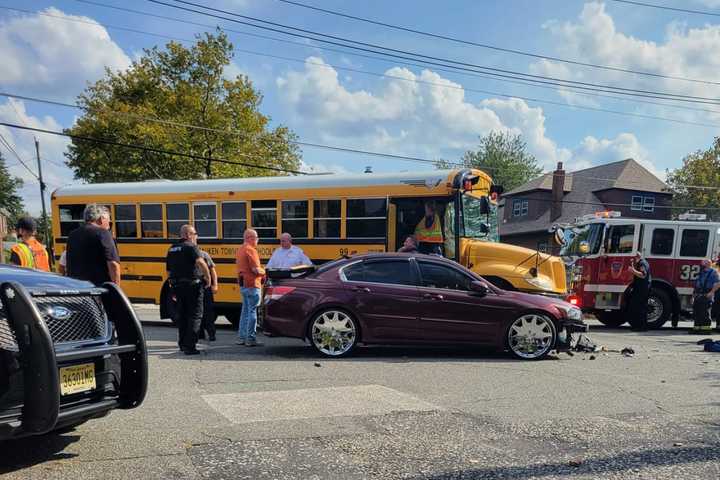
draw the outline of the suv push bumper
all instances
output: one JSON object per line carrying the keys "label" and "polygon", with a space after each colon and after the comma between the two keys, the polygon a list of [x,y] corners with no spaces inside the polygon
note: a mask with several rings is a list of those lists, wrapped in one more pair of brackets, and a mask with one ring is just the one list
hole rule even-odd
{"label": "suv push bumper", "polygon": [[[0,439],[4,439],[41,434],[88,419],[103,416],[115,408],[127,409],[139,406],[146,395],[148,378],[147,353],[142,327],[129,302],[116,285],[108,283],[103,286],[106,291],[101,297],[107,314],[117,333],[118,344],[86,347],[56,353],[49,331],[29,292],[15,281],[0,284],[0,299],[5,307],[8,322],[15,333],[19,349],[19,363],[23,373],[23,404],[21,412],[16,418],[5,418],[0,421]],[[59,365],[69,361],[107,356],[118,356],[120,363],[121,374],[118,396],[100,398],[90,403],[79,405],[61,405]]]}

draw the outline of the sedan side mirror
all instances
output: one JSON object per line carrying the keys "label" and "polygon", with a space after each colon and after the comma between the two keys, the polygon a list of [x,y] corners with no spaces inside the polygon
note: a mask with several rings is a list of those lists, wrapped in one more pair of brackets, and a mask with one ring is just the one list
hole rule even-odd
{"label": "sedan side mirror", "polygon": [[475,294],[479,296],[486,296],[490,291],[489,287],[483,282],[477,280],[470,283],[470,287],[471,291]]}

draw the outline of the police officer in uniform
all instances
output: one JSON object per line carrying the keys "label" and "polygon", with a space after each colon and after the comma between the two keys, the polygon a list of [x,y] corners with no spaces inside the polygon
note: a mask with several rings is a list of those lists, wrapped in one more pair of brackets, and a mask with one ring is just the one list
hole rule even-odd
{"label": "police officer in uniform", "polygon": [[178,344],[182,352],[188,355],[200,354],[196,347],[203,314],[203,293],[205,285],[211,285],[211,278],[208,266],[197,246],[197,233],[194,227],[190,225],[183,225],[180,230],[181,240],[169,249],[166,259],[166,266],[169,276],[169,282],[172,293],[176,300],[175,309],[175,321],[178,328]]}
{"label": "police officer in uniform", "polygon": [[631,262],[629,270],[633,275],[632,290],[629,301],[628,312],[630,316],[629,320],[633,331],[648,331],[647,318],[648,301],[650,290],[650,286],[651,280],[649,263],[644,259],[638,250]]}

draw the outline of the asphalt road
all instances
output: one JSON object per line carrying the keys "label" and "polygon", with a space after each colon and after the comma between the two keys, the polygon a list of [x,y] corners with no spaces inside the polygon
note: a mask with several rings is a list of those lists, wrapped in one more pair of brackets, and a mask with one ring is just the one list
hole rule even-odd
{"label": "asphalt road", "polygon": [[[188,357],[177,354],[173,328],[149,325],[146,330],[150,346],[151,389],[144,405],[135,411],[116,412],[66,433],[0,444],[0,470],[3,480],[60,479],[467,479],[481,478],[544,479],[720,479],[720,354],[702,353],[695,337],[670,330],[641,334],[622,329],[594,328],[589,337],[611,351],[592,354],[561,355],[542,362],[518,362],[504,355],[467,348],[360,348],[354,357],[341,360],[322,360],[300,341],[266,338],[266,347],[235,347],[233,331],[220,330],[217,343],[201,345],[202,356]],[[637,355],[627,358],[618,352],[624,347],[633,346]],[[141,309],[141,316],[151,320],[154,311]]]}

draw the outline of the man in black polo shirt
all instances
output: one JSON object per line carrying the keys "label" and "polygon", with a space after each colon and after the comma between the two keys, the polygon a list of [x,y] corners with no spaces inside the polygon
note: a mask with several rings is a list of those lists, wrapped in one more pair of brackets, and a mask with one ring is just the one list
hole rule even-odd
{"label": "man in black polo shirt", "polygon": [[176,300],[174,317],[178,330],[178,344],[182,352],[188,355],[200,354],[196,347],[203,314],[203,295],[204,285],[211,285],[210,271],[197,245],[197,233],[192,225],[183,225],[180,230],[181,240],[169,248],[166,259],[166,266],[169,276],[169,281],[172,293]]}
{"label": "man in black polo shirt", "polygon": [[120,260],[116,246],[110,230],[110,213],[106,207],[95,204],[88,204],[84,211],[85,224],[70,233],[67,243],[66,267],[67,275],[74,278],[88,281],[98,286],[106,282],[120,283]]}

